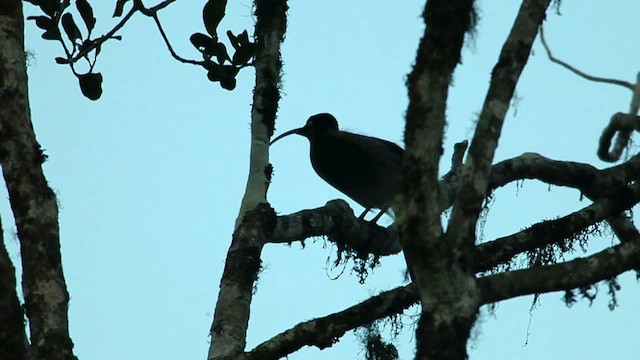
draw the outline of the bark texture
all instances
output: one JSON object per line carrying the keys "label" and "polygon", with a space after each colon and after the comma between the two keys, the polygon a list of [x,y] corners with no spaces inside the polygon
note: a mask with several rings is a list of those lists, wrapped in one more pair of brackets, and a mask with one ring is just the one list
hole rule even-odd
{"label": "bark texture", "polygon": [[372,297],[358,304],[344,310],[322,318],[315,319],[301,323],[261,344],[241,358],[256,360],[283,358],[305,346],[315,346],[322,349],[332,346],[342,336],[348,331],[370,323],[374,320],[400,313],[417,301],[417,295],[412,286],[408,285]]}
{"label": "bark texture", "polygon": [[2,228],[0,225],[0,359],[6,359],[25,360],[29,359],[29,346],[25,332],[24,314],[16,292],[16,288],[15,269],[5,248]]}
{"label": "bark texture", "polygon": [[249,176],[236,225],[240,222],[244,213],[254,208],[260,203],[266,202],[266,193],[271,179],[272,171],[268,155],[269,139],[273,134],[280,97],[279,89],[282,69],[281,46],[286,29],[286,12],[288,8],[287,0],[255,0],[256,29],[255,36],[257,50],[255,60],[256,78],[251,115],[251,143]]}
{"label": "bark texture", "polygon": [[460,179],[454,198],[452,213],[447,232],[443,234],[437,205],[440,197],[437,184],[438,163],[442,150],[442,141],[445,119],[445,106],[452,73],[460,57],[460,51],[465,34],[471,29],[475,19],[473,1],[446,1],[428,0],[424,14],[426,29],[419,48],[415,66],[408,82],[410,101],[407,117],[406,139],[408,156],[405,165],[405,205],[406,217],[403,226],[403,250],[418,286],[423,312],[419,323],[417,357],[427,359],[466,359],[466,343],[480,306],[480,294],[476,283],[473,259],[476,223],[488,188],[491,166],[503,122],[518,79],[526,63],[539,26],[543,19],[549,0],[524,0],[492,75],[491,83],[471,145],[467,159],[460,171]]}
{"label": "bark texture", "polygon": [[22,285],[31,338],[31,354],[34,359],[76,359],[72,352],[73,344],[69,336],[67,311],[69,298],[62,269],[59,236],[57,201],[43,174],[41,165],[46,158],[36,140],[30,117],[24,44],[24,27],[21,0],[1,0],[0,5],[0,161],[5,181],[7,185],[11,206],[15,219],[20,246],[23,271]]}
{"label": "bark texture", "polygon": [[[640,260],[640,241],[615,246],[588,257],[575,259],[564,263],[502,273],[479,278],[477,282],[480,293],[480,304],[487,304],[519,296],[573,289],[594,284],[600,281],[609,279],[623,272],[636,268]],[[321,349],[331,346],[347,331],[370,324],[371,321],[398,314],[419,301],[418,293],[414,285],[410,284],[386,291],[344,310],[324,317],[303,322],[260,344],[253,350],[237,358],[244,359],[273,359],[285,357],[304,346],[315,346]],[[481,244],[476,251],[480,253],[487,253]],[[477,271],[486,270],[483,264]]]}
{"label": "bark texture", "polygon": [[405,200],[400,219],[402,234],[402,247],[414,280],[417,284],[422,306],[422,312],[417,331],[417,359],[460,359],[466,357],[466,342],[477,311],[473,273],[462,267],[455,254],[460,252],[442,240],[443,232],[440,218],[439,199],[438,164],[443,151],[442,145],[445,125],[446,102],[453,72],[459,61],[464,38],[475,22],[475,13],[472,0],[428,0],[423,15],[426,26],[425,33],[420,42],[414,68],[408,79],[409,99],[405,136],[406,150],[404,180],[404,192]]}
{"label": "bark texture", "polygon": [[228,253],[220,285],[220,290],[211,329],[211,343],[207,359],[228,359],[240,356],[244,351],[254,285],[261,267],[261,251],[264,245],[271,237],[276,225],[276,216],[274,210],[266,203],[266,194],[271,176],[271,168],[268,157],[269,138],[273,133],[276,114],[280,97],[279,89],[282,67],[280,46],[286,29],[286,12],[288,8],[286,0],[255,0],[256,28],[255,36],[256,44],[256,55],[255,60],[256,78],[251,115],[251,143],[249,176],[232,240]]}
{"label": "bark texture", "polygon": [[341,248],[345,248],[353,250],[360,254],[372,254],[376,256],[383,256],[396,254],[401,251],[397,227],[392,225],[388,228],[384,228],[370,222],[355,217],[353,211],[344,200],[331,200],[324,207],[306,210],[284,216],[278,216],[276,229],[268,243],[291,243],[315,236],[327,236],[328,240],[335,243]]}
{"label": "bark texture", "polygon": [[585,258],[580,258],[564,263],[514,271],[489,276],[481,279],[479,285],[482,295],[482,303],[490,303],[525,295],[545,293],[554,291],[567,290],[588,286],[604,280],[610,279],[622,273],[633,269],[637,269],[640,263],[640,241],[622,244],[609,248]]}
{"label": "bark texture", "polygon": [[230,359],[242,353],[246,345],[246,336],[250,314],[250,308],[255,282],[261,267],[261,252],[265,240],[272,233],[275,226],[275,214],[272,208],[265,202],[246,214],[242,222],[235,230],[227,256],[222,278],[211,331],[211,343],[209,353],[209,359]]}

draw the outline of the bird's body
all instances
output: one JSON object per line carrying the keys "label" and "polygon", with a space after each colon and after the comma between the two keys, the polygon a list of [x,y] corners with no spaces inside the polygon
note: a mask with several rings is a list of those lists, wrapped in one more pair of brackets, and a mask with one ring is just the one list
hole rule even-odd
{"label": "bird's body", "polygon": [[361,135],[339,130],[337,122],[332,115],[324,113],[311,116],[303,128],[291,130],[275,138],[272,143],[285,136],[292,134],[297,134],[307,137],[310,143],[310,156],[312,165],[317,174],[328,183],[367,209],[376,208],[385,211],[390,207],[401,190],[401,179],[404,150],[396,144],[382,139]]}

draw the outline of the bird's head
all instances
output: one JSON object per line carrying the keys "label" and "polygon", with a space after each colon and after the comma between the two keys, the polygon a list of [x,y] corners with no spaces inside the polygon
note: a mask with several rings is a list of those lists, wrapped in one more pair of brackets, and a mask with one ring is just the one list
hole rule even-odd
{"label": "bird's head", "polygon": [[309,138],[313,138],[323,134],[335,131],[338,131],[338,123],[334,116],[328,113],[320,113],[310,117],[304,127],[299,128],[288,131],[280,135],[271,141],[270,144],[274,143],[278,140],[292,134],[297,134]]}

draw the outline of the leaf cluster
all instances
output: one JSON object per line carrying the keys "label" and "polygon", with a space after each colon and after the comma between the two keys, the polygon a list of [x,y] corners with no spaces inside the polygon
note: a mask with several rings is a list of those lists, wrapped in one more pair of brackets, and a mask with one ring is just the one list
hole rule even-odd
{"label": "leaf cluster", "polygon": [[241,68],[252,65],[251,62],[255,54],[255,43],[249,40],[247,29],[235,36],[229,29],[226,34],[234,50],[233,54],[230,58],[226,45],[218,39],[218,27],[225,14],[227,0],[209,0],[205,5],[203,9],[203,20],[207,34],[198,32],[191,35],[190,40],[193,45],[203,56],[203,61],[202,65],[207,71],[207,76],[210,81],[215,82],[219,82],[221,87],[228,90],[233,90],[236,85],[236,77]]}
{"label": "leaf cluster", "polygon": [[[75,9],[84,24],[84,30],[80,29],[74,15],[70,12],[71,0],[25,0],[41,9],[42,14],[26,18],[33,21],[43,31],[42,39],[60,42],[64,50],[64,56],[56,57],[56,63],[70,66],[73,73],[78,79],[81,91],[88,99],[97,100],[102,96],[102,73],[93,71],[103,43],[110,39],[121,40],[121,36],[115,34],[131,17],[136,11],[153,18],[172,56],[178,61],[201,66],[206,69],[208,79],[213,82],[218,82],[223,89],[232,90],[236,87],[236,76],[243,67],[252,66],[256,47],[245,30],[237,34],[227,30],[226,34],[233,49],[231,57],[226,46],[218,39],[218,27],[225,15],[227,0],[208,0],[203,9],[203,20],[207,34],[195,33],[190,37],[191,42],[202,55],[204,60],[199,61],[182,58],[174,52],[157,16],[157,12],[176,0],[167,0],[151,8],[147,8],[142,4],[142,0],[133,0],[125,15],[125,7],[130,0],[117,0],[113,15],[114,19],[122,17],[119,23],[107,34],[97,37],[91,37],[96,21],[93,10],[88,0],[75,0]],[[75,66],[80,59],[88,62],[89,70],[81,73],[77,71]]]}
{"label": "leaf cluster", "polygon": [[[100,41],[91,36],[97,22],[92,8],[88,0],[75,0],[75,8],[81,19],[86,31],[82,32],[70,10],[72,0],[25,0],[41,9],[43,15],[29,16],[26,20],[33,20],[38,28],[43,30],[42,39],[61,42],[66,56],[55,58],[56,63],[63,65],[69,65],[73,73],[78,79],[80,88],[84,96],[92,100],[98,100],[102,94],[102,82],[103,78],[101,73],[93,71],[104,40]],[[74,65],[80,59],[85,59],[89,66],[89,70],[84,73],[77,72]],[[114,17],[120,16],[122,8],[127,0],[118,0]],[[120,36],[111,36],[110,38],[120,40]],[[63,31],[66,39],[63,38]]]}

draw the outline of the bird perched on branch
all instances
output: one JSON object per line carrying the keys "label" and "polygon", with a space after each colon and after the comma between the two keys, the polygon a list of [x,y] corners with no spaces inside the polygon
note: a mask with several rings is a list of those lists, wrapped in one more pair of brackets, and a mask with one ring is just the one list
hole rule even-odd
{"label": "bird perched on branch", "polygon": [[312,165],[317,174],[328,183],[364,207],[365,211],[359,216],[362,220],[368,211],[375,208],[382,210],[371,221],[375,223],[392,205],[395,199],[401,192],[401,179],[404,151],[401,147],[390,141],[339,130],[337,120],[331,114],[322,113],[311,116],[304,127],[291,130],[284,133],[272,140],[270,145],[291,134],[296,134],[306,137],[310,143],[310,156]]}

